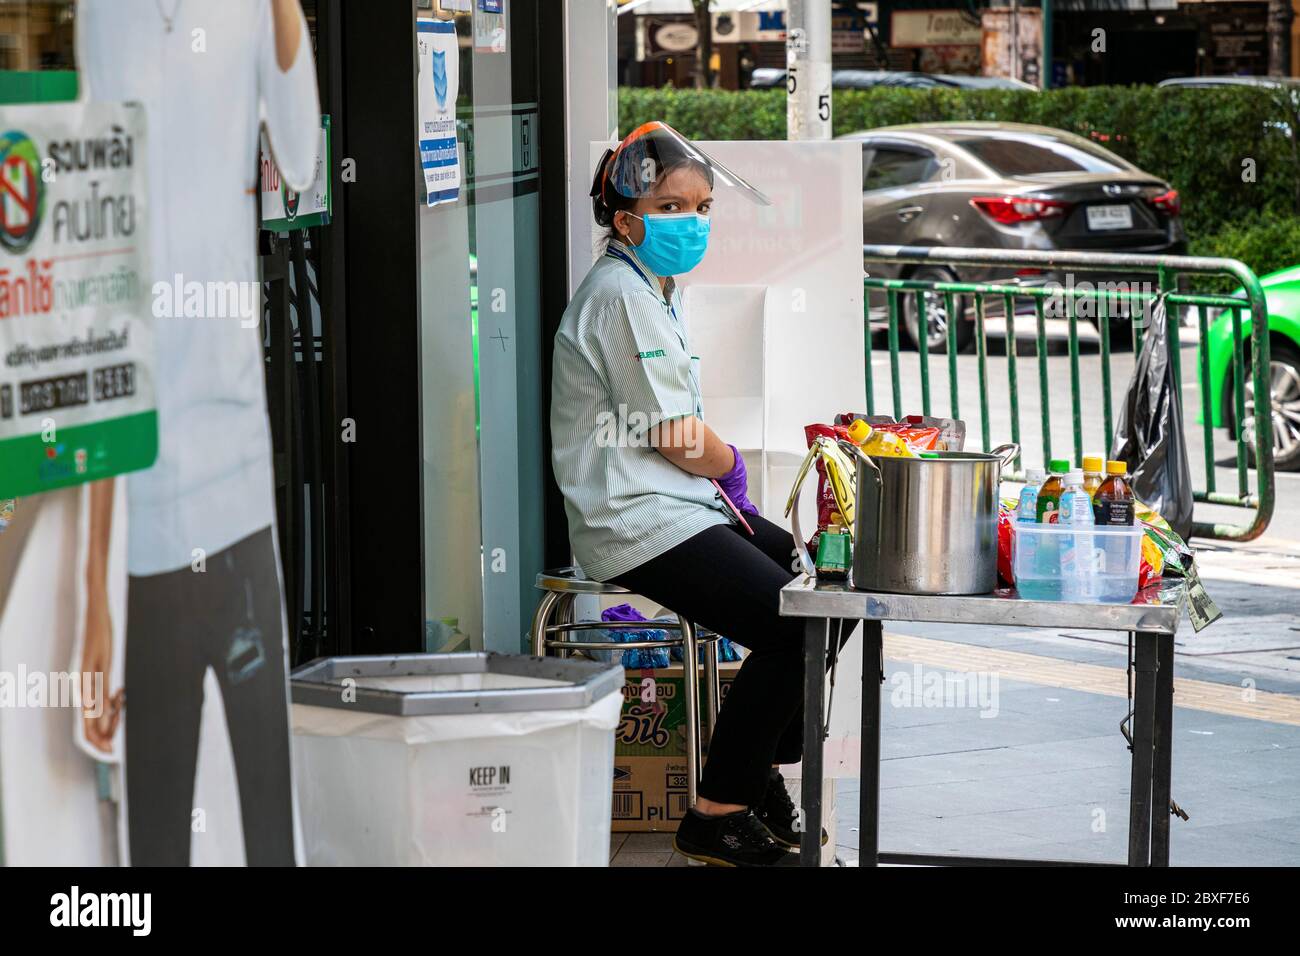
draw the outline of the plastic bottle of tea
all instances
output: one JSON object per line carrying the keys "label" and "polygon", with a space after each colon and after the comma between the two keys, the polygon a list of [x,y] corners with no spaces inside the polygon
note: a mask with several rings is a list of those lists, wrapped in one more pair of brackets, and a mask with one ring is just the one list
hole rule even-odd
{"label": "plastic bottle of tea", "polygon": [[1062,479],[1069,468],[1068,460],[1054,459],[1049,464],[1049,475],[1038,491],[1037,504],[1036,503],[1038,523],[1057,523],[1061,497],[1064,487]]}
{"label": "plastic bottle of tea", "polygon": [[1135,499],[1132,487],[1128,480],[1126,463],[1122,461],[1107,461],[1106,465],[1107,477],[1098,488],[1093,500],[1094,516],[1096,525],[1111,526],[1133,526],[1135,518]]}

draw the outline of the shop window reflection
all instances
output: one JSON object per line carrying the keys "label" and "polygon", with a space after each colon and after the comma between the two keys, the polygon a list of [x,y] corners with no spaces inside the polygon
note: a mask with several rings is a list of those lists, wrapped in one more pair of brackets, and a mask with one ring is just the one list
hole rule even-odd
{"label": "shop window reflection", "polygon": [[75,3],[71,0],[10,0],[0,4],[0,102],[31,102],[73,99],[76,95],[75,62]]}

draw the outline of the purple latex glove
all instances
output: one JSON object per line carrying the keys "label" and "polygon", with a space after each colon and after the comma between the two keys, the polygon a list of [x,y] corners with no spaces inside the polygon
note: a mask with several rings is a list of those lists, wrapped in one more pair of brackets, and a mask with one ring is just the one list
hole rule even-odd
{"label": "purple latex glove", "polygon": [[600,615],[603,622],[639,622],[648,620],[633,606],[626,603],[604,609]]}
{"label": "purple latex glove", "polygon": [[747,472],[743,458],[733,444],[729,446],[734,455],[734,465],[730,471],[717,479],[722,489],[740,511],[751,514],[758,515],[759,511],[747,497]]}

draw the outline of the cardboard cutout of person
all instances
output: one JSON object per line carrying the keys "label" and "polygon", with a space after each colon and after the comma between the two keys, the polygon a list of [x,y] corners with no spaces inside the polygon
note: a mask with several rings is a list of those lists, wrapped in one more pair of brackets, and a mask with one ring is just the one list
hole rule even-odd
{"label": "cardboard cutout of person", "polygon": [[[188,865],[205,673],[212,671],[220,688],[237,778],[246,862],[256,865],[296,863],[288,713],[286,632],[276,544],[271,441],[265,401],[260,317],[261,293],[256,257],[256,175],[260,127],[265,124],[273,156],[288,187],[305,190],[314,178],[320,119],[312,46],[298,0],[80,0],[77,9],[78,61],[89,98],[143,103],[147,112],[150,234],[160,452],[154,467],[128,476],[128,582],[124,689],[106,691],[109,707],[88,707],[83,725],[87,742],[108,754],[123,712],[129,863]],[[112,480],[91,488],[83,671],[108,674],[113,650],[104,556],[112,527]]]}

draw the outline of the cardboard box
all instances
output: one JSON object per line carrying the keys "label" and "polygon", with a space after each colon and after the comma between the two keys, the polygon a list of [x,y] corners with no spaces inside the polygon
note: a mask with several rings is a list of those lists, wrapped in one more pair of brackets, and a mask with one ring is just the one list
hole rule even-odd
{"label": "cardboard box", "polygon": [[614,768],[612,832],[675,832],[687,809],[686,766],[684,757],[621,757],[616,755]]}
{"label": "cardboard box", "polygon": [[[615,832],[675,832],[687,809],[687,782],[684,681],[681,664],[664,668],[625,671],[623,715],[616,733],[611,830]],[[823,852],[823,865],[832,863],[835,847],[835,780],[823,781],[823,824],[830,838]],[[719,678],[723,702],[742,661],[719,664]],[[786,772],[787,784],[793,798],[798,805],[799,781]],[[701,668],[701,720],[707,725]],[[705,753],[707,758],[707,733],[705,729]]]}
{"label": "cardboard box", "polygon": [[[616,832],[674,832],[687,807],[687,781],[684,676],[681,664],[668,667],[625,671],[623,714],[616,735],[612,830]],[[729,662],[718,665],[722,701],[742,662]],[[701,720],[706,722],[703,671],[701,667]]]}

